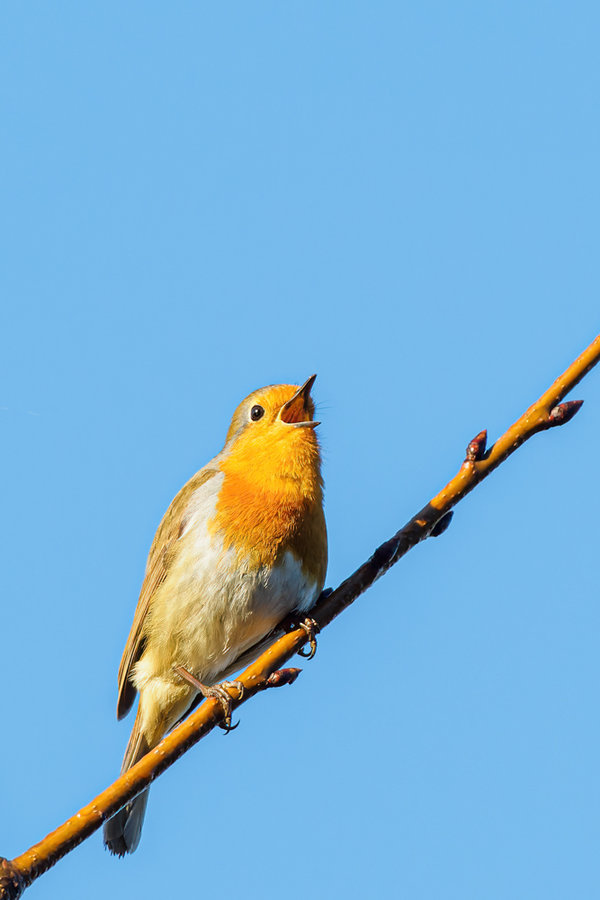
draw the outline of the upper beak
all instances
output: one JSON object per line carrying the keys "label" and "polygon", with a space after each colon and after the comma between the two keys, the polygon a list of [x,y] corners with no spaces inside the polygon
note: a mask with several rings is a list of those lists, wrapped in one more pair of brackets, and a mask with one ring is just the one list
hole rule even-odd
{"label": "upper beak", "polygon": [[307,380],[296,392],[291,399],[286,402],[281,408],[278,415],[278,420],[295,427],[306,427],[315,428],[321,423],[310,419],[302,418],[310,415],[307,401],[310,396],[311,389],[317,376],[313,374]]}

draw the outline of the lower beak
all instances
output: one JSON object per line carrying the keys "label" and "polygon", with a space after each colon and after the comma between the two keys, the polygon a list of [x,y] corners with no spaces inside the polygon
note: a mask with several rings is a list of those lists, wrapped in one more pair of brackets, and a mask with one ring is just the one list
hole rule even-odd
{"label": "lower beak", "polygon": [[310,392],[316,378],[316,374],[313,374],[281,408],[278,415],[278,419],[284,423],[296,427],[306,427],[315,428],[321,423],[310,419],[303,419],[295,421],[296,416],[305,416],[310,415],[307,401],[310,396]]}

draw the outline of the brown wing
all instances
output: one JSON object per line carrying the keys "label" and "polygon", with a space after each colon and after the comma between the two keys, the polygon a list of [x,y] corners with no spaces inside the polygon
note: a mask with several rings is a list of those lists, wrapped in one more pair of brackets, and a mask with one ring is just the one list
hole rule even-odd
{"label": "brown wing", "polygon": [[142,655],[144,647],[144,626],[154,593],[167,577],[175,546],[185,527],[185,515],[191,495],[203,484],[218,472],[214,469],[202,469],[191,478],[175,497],[164,516],[157,531],[149,553],[145,575],[132,625],[119,667],[118,684],[117,718],[122,719],[132,707],[137,691],[131,680],[132,668]]}

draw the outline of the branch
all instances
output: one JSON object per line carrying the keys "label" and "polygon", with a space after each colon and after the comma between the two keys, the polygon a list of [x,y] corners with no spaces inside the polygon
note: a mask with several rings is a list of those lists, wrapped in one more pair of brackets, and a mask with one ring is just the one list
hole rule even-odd
{"label": "branch", "polygon": [[[455,477],[401,529],[394,536],[377,548],[372,556],[334,591],[324,592],[310,614],[318,630],[324,628],[416,544],[428,537],[440,535],[450,523],[453,507],[521,445],[537,432],[565,424],[581,409],[582,401],[561,402],[564,397],[600,359],[600,334],[551,386],[490,448],[486,450],[487,432],[481,431],[467,446],[466,457]],[[108,819],[143,790],[160,774],[223,720],[223,706],[217,699],[208,699],[162,740],[160,744],[74,816],[31,848],[12,860],[0,859],[0,900],[16,900],[26,887],[101,826]],[[261,691],[293,682],[300,670],[280,668],[302,648],[309,638],[306,629],[296,627],[275,640],[262,655],[238,677],[244,688],[243,697],[236,691],[231,697],[234,709]]]}

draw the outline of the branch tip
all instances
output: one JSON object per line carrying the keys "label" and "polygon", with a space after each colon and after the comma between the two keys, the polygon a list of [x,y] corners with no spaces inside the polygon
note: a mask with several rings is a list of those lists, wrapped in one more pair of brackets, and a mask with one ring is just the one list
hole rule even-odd
{"label": "branch tip", "polygon": [[584,400],[577,400],[573,401],[569,401],[556,405],[550,412],[548,418],[548,428],[565,424],[571,420],[577,413],[583,404]]}
{"label": "branch tip", "polygon": [[465,461],[472,462],[477,461],[482,459],[486,451],[487,439],[487,430],[485,429],[480,432],[471,440],[466,449],[466,454]]}

